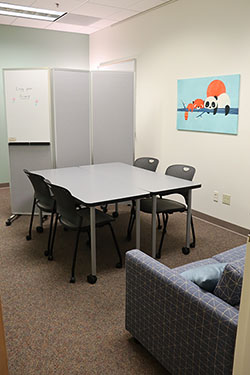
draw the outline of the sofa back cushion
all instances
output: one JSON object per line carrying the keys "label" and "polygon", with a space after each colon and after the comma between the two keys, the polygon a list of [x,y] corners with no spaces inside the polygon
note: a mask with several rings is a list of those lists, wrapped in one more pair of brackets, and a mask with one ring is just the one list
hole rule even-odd
{"label": "sofa back cushion", "polygon": [[218,282],[214,290],[214,295],[215,295],[223,300],[233,306],[238,305],[240,302],[241,293],[242,285],[244,270],[244,263],[240,261],[236,262],[230,263],[226,265],[223,272],[221,277]]}

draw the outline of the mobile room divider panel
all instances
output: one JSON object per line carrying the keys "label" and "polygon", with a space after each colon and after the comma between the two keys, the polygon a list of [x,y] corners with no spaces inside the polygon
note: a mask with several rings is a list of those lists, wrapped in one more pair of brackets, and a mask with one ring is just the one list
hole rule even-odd
{"label": "mobile room divider panel", "polygon": [[134,118],[134,72],[106,71],[97,71],[92,73],[92,103],[93,125],[93,163],[118,162],[122,162],[132,164],[134,159],[134,126],[133,122]]}
{"label": "mobile room divider panel", "polygon": [[[94,163],[101,163],[118,161],[133,164],[134,153],[134,73],[105,71],[93,72],[65,69],[53,69],[50,73],[49,69],[23,69],[9,70],[4,70],[6,115],[9,143],[11,186],[11,208],[13,214],[21,214],[30,213],[32,202],[33,190],[22,169],[35,170],[84,165]],[[53,101],[53,105],[51,107],[51,96]],[[50,74],[52,78],[50,85]],[[51,85],[53,94],[51,95]]]}
{"label": "mobile room divider panel", "polygon": [[54,120],[55,148],[55,159],[56,167],[67,167],[79,165],[85,165],[90,164],[90,129],[89,125],[90,97],[90,74],[88,71],[57,69],[52,70],[53,94]]}

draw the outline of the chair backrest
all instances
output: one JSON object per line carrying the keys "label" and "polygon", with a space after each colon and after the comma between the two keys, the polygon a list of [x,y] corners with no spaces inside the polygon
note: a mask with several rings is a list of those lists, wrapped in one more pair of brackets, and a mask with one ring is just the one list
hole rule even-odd
{"label": "chair backrest", "polygon": [[51,184],[49,181],[45,180],[48,186],[51,190],[56,201],[56,208],[57,212],[61,217],[63,221],[68,221],[69,223],[77,228],[81,225],[81,217],[77,212],[76,207],[76,203],[75,199],[68,190],[60,186]]}
{"label": "chair backrest", "polygon": [[159,161],[157,158],[149,157],[142,157],[137,159],[136,159],[133,164],[136,168],[137,167],[148,170],[155,172],[159,163]]}
{"label": "chair backrest", "polygon": [[170,166],[166,169],[165,174],[168,175],[175,177],[184,179],[192,181],[196,170],[194,167],[188,165],[182,164],[175,164]]}
{"label": "chair backrest", "polygon": [[28,170],[24,169],[24,173],[26,174],[30,181],[33,187],[34,191],[34,197],[39,201],[44,204],[49,205],[51,205],[52,197],[51,192],[48,186],[45,181],[44,177],[40,175],[33,173],[29,172]]}

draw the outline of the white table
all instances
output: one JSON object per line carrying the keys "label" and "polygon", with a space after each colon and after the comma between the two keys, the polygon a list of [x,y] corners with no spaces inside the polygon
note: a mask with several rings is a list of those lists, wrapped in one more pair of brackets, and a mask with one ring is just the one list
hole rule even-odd
{"label": "white table", "polygon": [[176,193],[183,189],[188,189],[188,203],[186,230],[186,248],[189,249],[190,239],[191,211],[191,198],[193,189],[201,187],[201,184],[190,181],[169,176],[121,163],[108,163],[84,166],[35,171],[35,173],[40,174],[54,184],[64,187],[70,191],[72,195],[84,202],[86,206],[90,207],[91,243],[91,273],[87,280],[96,282],[96,246],[95,223],[95,206],[111,203],[126,201],[131,199],[136,200],[136,247],[140,249],[140,199],[151,195],[153,200],[152,221],[152,257],[156,258],[156,198],[158,194],[169,194]]}
{"label": "white table", "polygon": [[73,196],[77,198],[90,208],[91,246],[91,275],[88,276],[88,281],[92,283],[96,282],[96,257],[95,206],[102,205],[108,203],[120,202],[130,200],[136,200],[136,247],[140,249],[140,199],[149,196],[149,192],[139,187],[136,183],[131,171],[132,167],[122,163],[108,163],[106,164],[100,164],[83,166],[34,171],[33,172],[43,176],[53,184],[61,186],[69,190]]}

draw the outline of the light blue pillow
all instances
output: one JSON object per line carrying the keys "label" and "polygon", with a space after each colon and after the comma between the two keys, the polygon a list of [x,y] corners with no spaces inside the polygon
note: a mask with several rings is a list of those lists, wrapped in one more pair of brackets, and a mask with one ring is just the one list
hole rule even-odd
{"label": "light blue pillow", "polygon": [[212,293],[217,284],[222,274],[227,263],[215,263],[217,264],[212,263],[214,264],[209,264],[186,270],[180,274],[182,277],[193,282],[202,288]]}

